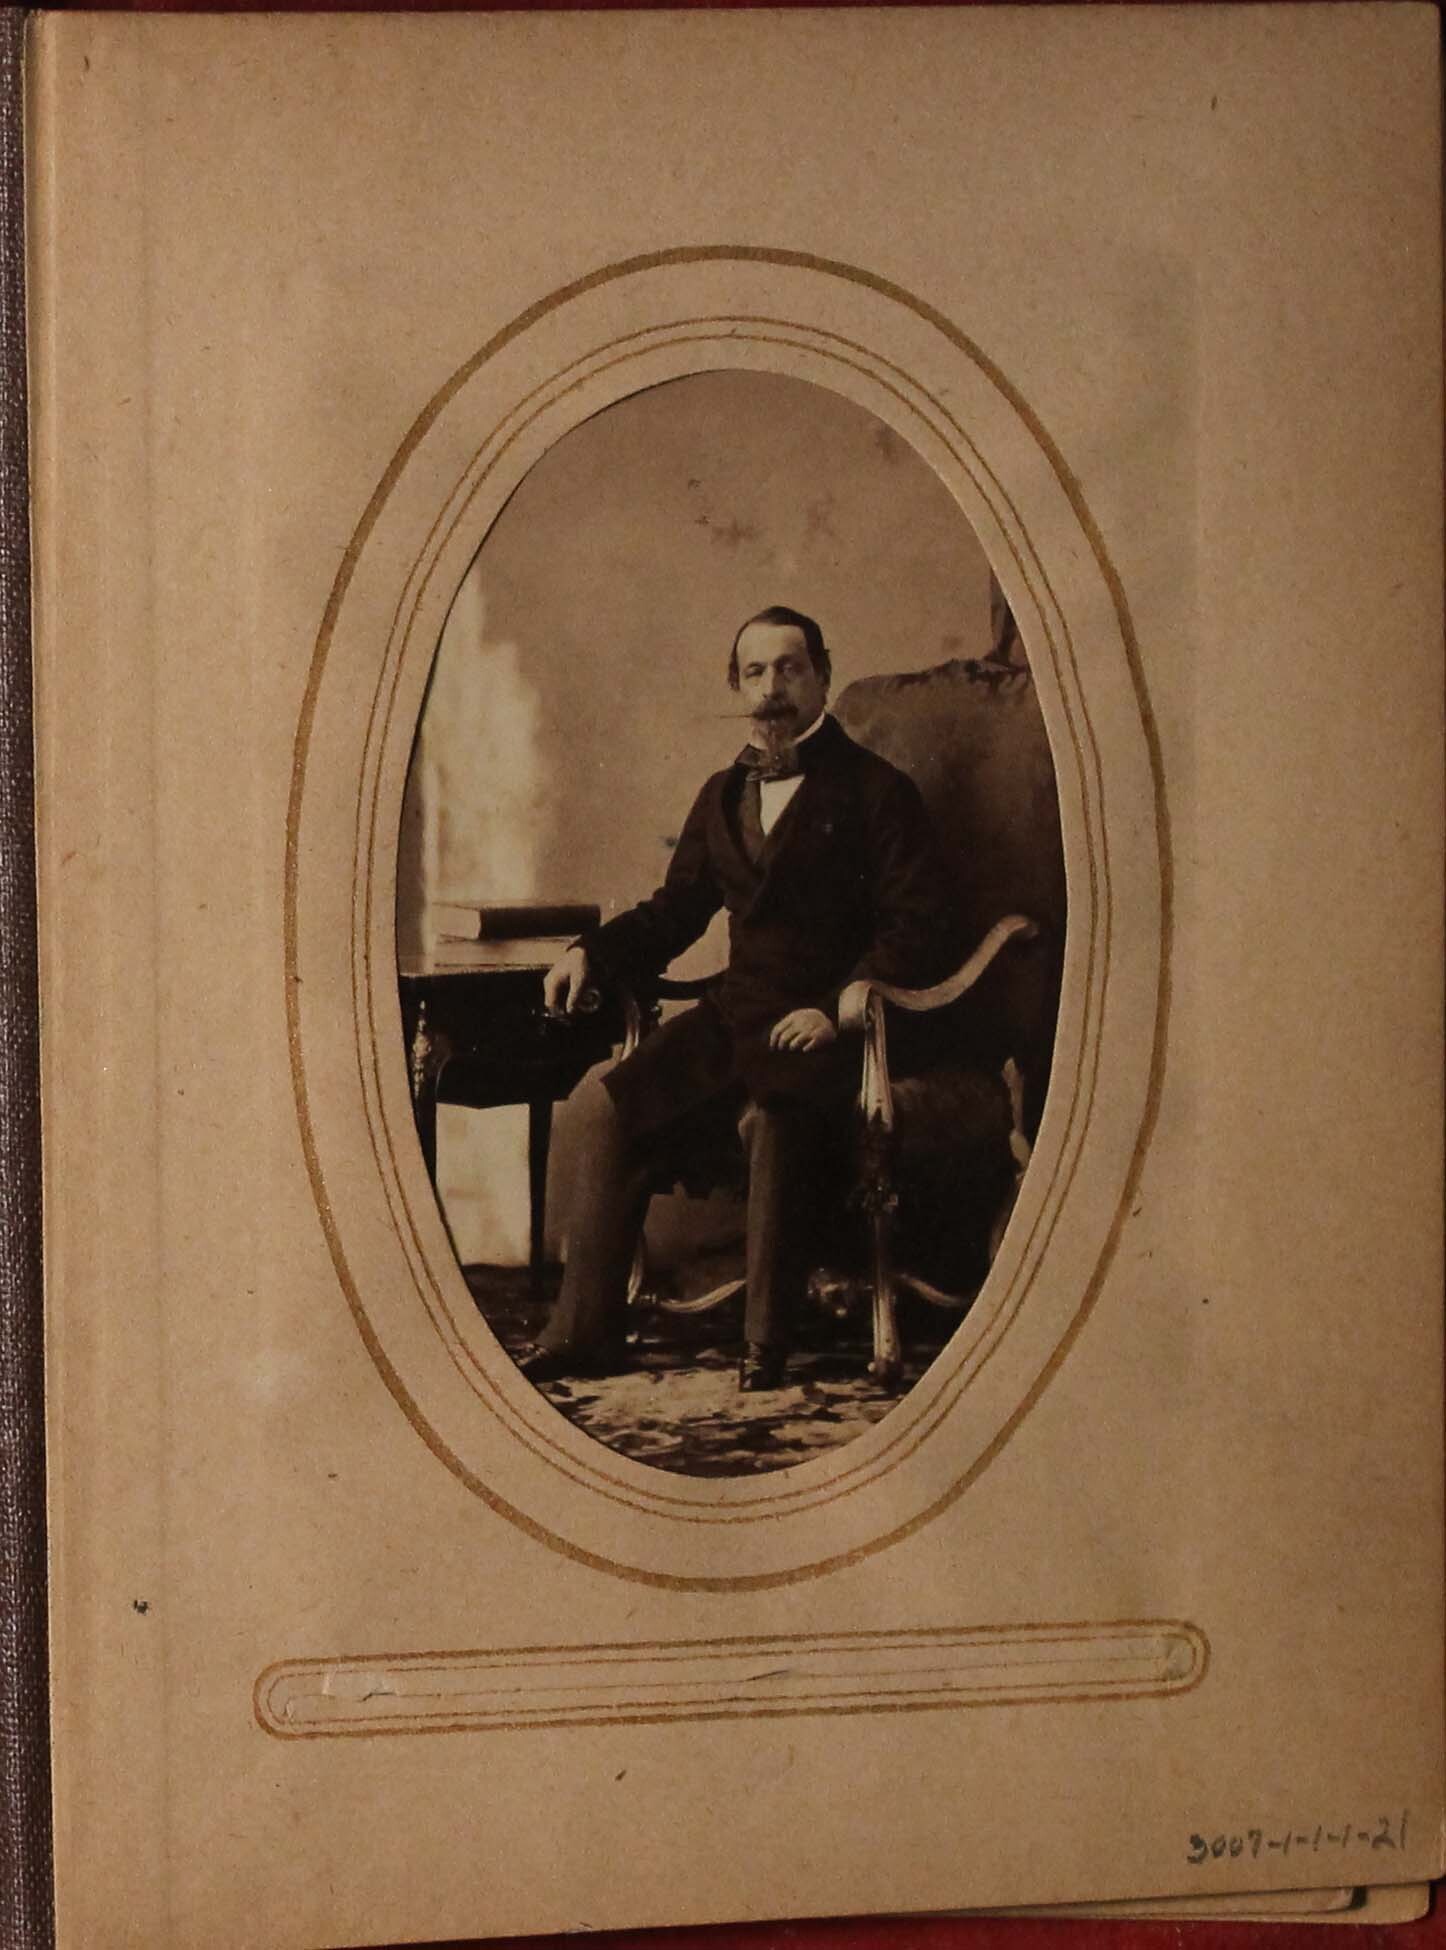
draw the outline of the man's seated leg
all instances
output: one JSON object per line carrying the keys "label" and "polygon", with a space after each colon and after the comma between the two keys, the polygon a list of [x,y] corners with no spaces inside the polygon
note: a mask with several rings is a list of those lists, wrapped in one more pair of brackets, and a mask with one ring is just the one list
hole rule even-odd
{"label": "man's seated leg", "polygon": [[594,1072],[582,1082],[572,1099],[578,1122],[579,1163],[574,1178],[567,1225],[565,1268],[560,1292],[536,1347],[519,1357],[521,1371],[534,1382],[623,1365],[628,1279],[647,1203],[647,1166],[640,1148],[628,1135],[600,1073]]}
{"label": "man's seated leg", "polygon": [[738,1124],[749,1162],[746,1264],[745,1354],[740,1370],[740,1386],[749,1391],[778,1386],[783,1382],[808,1273],[817,1198],[821,1193],[819,1164],[828,1150],[828,1113],[811,1104],[793,1101],[767,1105],[749,1102]]}

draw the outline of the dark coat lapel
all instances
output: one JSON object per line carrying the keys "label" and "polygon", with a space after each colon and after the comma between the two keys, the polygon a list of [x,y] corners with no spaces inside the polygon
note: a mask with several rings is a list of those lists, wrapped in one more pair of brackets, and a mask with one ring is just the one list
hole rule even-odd
{"label": "dark coat lapel", "polygon": [[761,886],[764,872],[762,861],[756,862],[750,859],[741,841],[738,828],[738,803],[743,784],[743,772],[736,766],[732,771],[722,774],[711,811],[712,853],[720,868],[720,877],[725,885]]}

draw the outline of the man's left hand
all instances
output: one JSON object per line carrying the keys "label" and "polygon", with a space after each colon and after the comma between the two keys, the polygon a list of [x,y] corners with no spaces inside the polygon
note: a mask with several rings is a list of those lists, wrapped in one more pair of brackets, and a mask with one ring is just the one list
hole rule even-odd
{"label": "man's left hand", "polygon": [[772,1026],[769,1036],[770,1048],[797,1051],[806,1051],[825,1047],[837,1039],[838,1030],[828,1015],[816,1008],[802,1008],[791,1011]]}

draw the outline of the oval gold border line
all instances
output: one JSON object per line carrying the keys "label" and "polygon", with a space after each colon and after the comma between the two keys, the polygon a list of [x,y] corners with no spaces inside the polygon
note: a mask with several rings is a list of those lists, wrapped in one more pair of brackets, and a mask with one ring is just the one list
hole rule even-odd
{"label": "oval gold border line", "polygon": [[[396,1402],[433,1454],[480,1499],[531,1537],[588,1568],[654,1587],[683,1590],[760,1590],[827,1575],[910,1536],[955,1501],[991,1462],[1038,1399],[1089,1316],[1117,1247],[1159,1111],[1171,983],[1173,880],[1168,811],[1158,732],[1145,685],[1138,644],[1122,584],[1073,474],[1036,414],[992,360],[939,310],[877,274],[809,253],[755,246],[703,245],[642,254],[591,272],[526,307],[457,370],[421,411],[374,489],[338,566],[312,656],[297,725],[287,811],[283,918],[284,1000],[293,1091],[307,1176],[335,1272],[364,1344]],[[321,1172],[302,1059],[297,971],[299,835],[307,760],[326,658],[356,565],[396,481],[443,410],[483,364],[547,314],[587,292],[648,270],[709,262],[749,262],[812,271],[854,283],[905,307],[971,360],[1017,415],[1038,444],[1082,529],[1112,601],[1139,710],[1152,780],[1160,883],[1160,956],[1145,1102],[1140,1127],[1110,1227],[1083,1296],[1058,1343],[1014,1410],[970,1467],[924,1509],[868,1543],[793,1568],[725,1577],[668,1573],[612,1560],[553,1533],[485,1484],[427,1423],[363,1310]]]}
{"label": "oval gold border line", "polygon": [[[386,657],[379,672],[364,746],[377,754],[377,765],[363,757],[364,791],[358,807],[357,860],[365,864],[353,884],[354,942],[353,1005],[358,1031],[357,1058],[363,1093],[368,1102],[369,1124],[375,1116],[385,1137],[386,1167],[373,1129],[372,1152],[407,1258],[415,1254],[431,1299],[414,1267],[412,1272],[423,1304],[457,1372],[492,1414],[517,1412],[460,1334],[418,1230],[384,1110],[373,970],[370,957],[371,917],[370,871],[377,844],[379,776],[374,777],[387,736],[374,730],[382,692],[388,692],[384,715],[388,718],[408,652],[406,640],[439,556],[462,521],[462,512],[450,512],[484,453],[496,440],[501,443],[473,485],[465,489],[464,512],[499,457],[540,413],[601,372],[635,357],[687,343],[717,344],[716,337],[697,328],[728,326],[727,343],[779,344],[848,366],[854,373],[886,388],[903,407],[920,419],[931,437],[950,447],[951,458],[967,473],[973,488],[988,505],[990,497],[973,472],[969,458],[953,450],[948,435],[896,386],[856,359],[839,357],[836,345],[867,356],[886,371],[914,386],[933,412],[963,441],[1030,548],[1031,561],[1026,563],[1015,540],[1005,532],[1003,539],[1018,573],[1042,615],[1051,654],[1057,660],[1060,654],[1046,615],[1047,606],[1033,583],[1036,574],[1060,621],[1064,652],[1076,687],[1080,688],[1080,674],[1066,615],[1011,498],[953,415],[901,368],[836,333],[818,327],[791,327],[794,332],[807,331],[809,339],[737,329],[741,326],[780,325],[783,320],[729,315],[721,317],[695,317],[645,329],[593,348],[519,401],[483,442],[452,491],[409,572],[393,616]],[[1059,1219],[1058,1202],[1049,1210],[1052,1191],[1062,1172],[1068,1185],[1092,1106],[1099,1062],[1098,1035],[1089,1034],[1089,1017],[1103,1006],[1110,955],[1110,899],[1097,897],[1099,882],[1109,889],[1108,846],[1102,836],[1099,861],[1087,844],[1091,934],[1086,956],[1084,1013],[1086,1053],[1066,1114],[1066,1128],[1041,1205],[1024,1246],[1012,1304],[1009,1293],[987,1325],[962,1374],[955,1375],[936,1398],[910,1419],[901,1420],[887,1443],[818,1485],[796,1486],[725,1501],[640,1488],[595,1464],[579,1464],[549,1431],[522,1418],[522,1436],[499,1414],[509,1433],[572,1482],[635,1511],[693,1524],[746,1524],[768,1516],[802,1514],[868,1486],[913,1454],[977,1379],[1002,1342],[1037,1276],[1038,1264]],[[1103,804],[1103,778],[1086,702],[1074,707],[1056,669],[1054,674],[1079,775],[1093,778],[1093,796],[1086,785],[1085,798]],[[596,362],[619,345],[646,338],[657,342],[599,366]],[[529,404],[535,408],[526,421],[501,438],[502,430]],[[1090,763],[1086,766],[1079,728],[1074,721],[1076,707],[1085,727]],[[392,650],[404,611],[409,613],[401,648],[394,657]],[[590,365],[587,379],[564,385],[570,374]],[[1027,1267],[1034,1241],[1044,1227],[1044,1241]],[[420,585],[409,603],[405,591],[420,574]],[[862,1482],[842,1488],[847,1478],[868,1471]],[[403,1220],[412,1245],[409,1252],[399,1224]],[[1065,1163],[1073,1139],[1076,1158]],[[395,1198],[388,1185],[387,1168],[395,1185]],[[1086,809],[1086,821],[1103,813]],[[364,1013],[368,1035],[360,1035]],[[1073,1132],[1077,1117],[1082,1119],[1078,1133]],[[996,522],[1000,512],[990,504]],[[1099,973],[1094,968],[1098,949]]]}

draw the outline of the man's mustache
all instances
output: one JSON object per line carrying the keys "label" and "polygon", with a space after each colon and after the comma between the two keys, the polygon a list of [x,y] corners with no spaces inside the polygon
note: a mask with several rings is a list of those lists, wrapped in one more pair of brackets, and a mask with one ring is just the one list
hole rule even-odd
{"label": "man's mustache", "polygon": [[755,708],[751,714],[754,719],[760,721],[776,720],[785,717],[795,715],[795,706],[783,701],[765,701]]}

